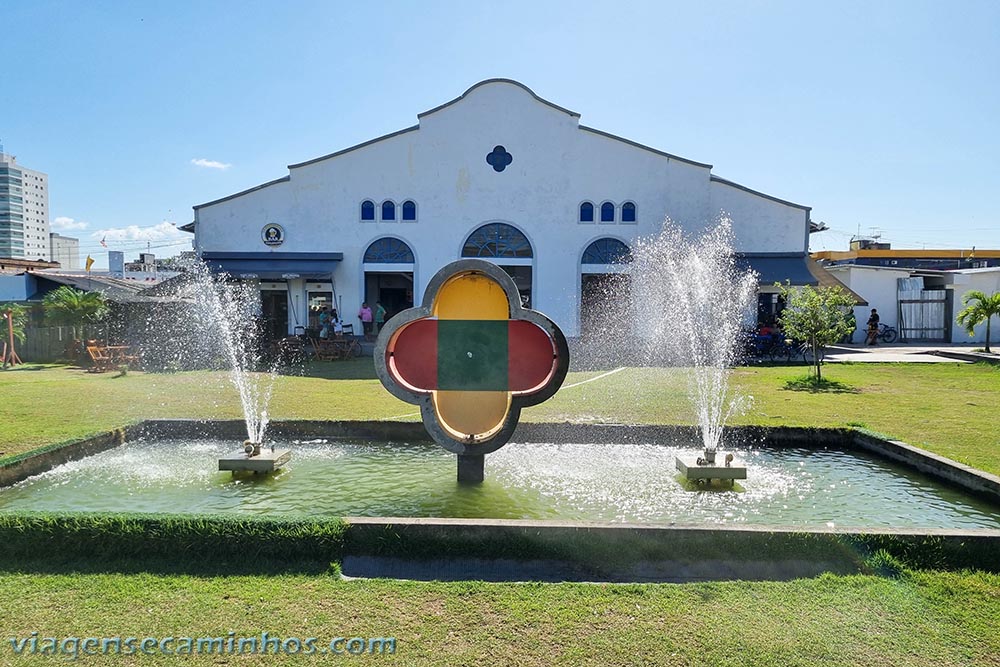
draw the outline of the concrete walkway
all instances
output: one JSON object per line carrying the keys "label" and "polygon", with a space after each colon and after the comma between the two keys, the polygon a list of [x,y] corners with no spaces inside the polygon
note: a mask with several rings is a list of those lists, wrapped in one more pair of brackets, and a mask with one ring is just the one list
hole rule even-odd
{"label": "concrete walkway", "polygon": [[969,363],[980,360],[995,362],[1000,361],[1000,355],[973,352],[982,345],[964,345],[888,344],[881,344],[874,346],[859,344],[832,345],[828,350],[824,361],[832,363],[840,362],[863,363]]}

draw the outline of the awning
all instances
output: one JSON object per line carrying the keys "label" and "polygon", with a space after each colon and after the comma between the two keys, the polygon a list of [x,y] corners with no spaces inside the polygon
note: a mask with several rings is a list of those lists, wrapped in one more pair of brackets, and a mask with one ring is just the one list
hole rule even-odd
{"label": "awning", "polygon": [[752,254],[737,254],[737,264],[741,269],[752,268],[758,275],[759,285],[770,286],[777,282],[783,284],[787,282],[794,286],[803,285],[817,286],[819,282],[806,264],[813,260],[803,253],[770,253]]}
{"label": "awning", "polygon": [[776,282],[783,285],[787,282],[793,286],[806,285],[824,287],[838,287],[855,299],[857,305],[865,307],[869,303],[822,266],[819,262],[804,254],[782,254],[743,254],[737,256],[737,264],[743,268],[751,268],[759,274],[758,283],[762,286],[772,286]]}
{"label": "awning", "polygon": [[342,261],[344,253],[235,252],[203,252],[200,257],[213,272],[225,272],[236,278],[270,280],[308,279],[313,280],[328,278],[334,270],[336,262]]}

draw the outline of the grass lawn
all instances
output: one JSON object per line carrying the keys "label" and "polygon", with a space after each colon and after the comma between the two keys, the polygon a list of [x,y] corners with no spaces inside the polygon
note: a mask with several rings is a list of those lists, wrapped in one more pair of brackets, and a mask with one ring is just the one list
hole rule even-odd
{"label": "grass lawn", "polygon": [[[341,656],[351,664],[548,666],[553,665],[753,665],[788,666],[898,665],[938,667],[1000,664],[1000,634],[995,631],[1000,612],[1000,579],[996,575],[919,572],[897,579],[827,576],[791,582],[727,582],[675,585],[516,584],[399,582],[379,580],[339,581],[333,577],[304,575],[209,577],[149,574],[54,575],[11,573],[0,575],[0,618],[4,619],[0,664],[67,664],[66,656],[15,660],[8,637],[24,638],[37,631],[40,637],[199,637],[272,635],[318,639],[317,646],[326,646],[335,637],[394,637],[395,655]],[[81,656],[80,664],[109,665],[160,664],[321,664],[337,656],[140,656]]]}
{"label": "grass lawn", "polygon": [[[329,656],[80,656],[81,665],[167,664],[240,665],[296,664],[344,659],[353,664],[446,665],[752,665],[785,666],[896,665],[931,666],[1000,665],[1000,576],[979,572],[906,571],[899,578],[831,575],[787,582],[728,582],[640,585],[438,583],[367,580],[343,581],[330,574],[206,576],[144,572],[86,563],[49,572],[30,562],[0,562],[0,665],[67,664],[67,656],[15,656],[9,638],[41,637],[254,636],[263,630],[284,637],[318,637],[320,647],[335,637],[396,637],[395,655]],[[985,365],[865,365],[828,366],[827,374],[852,390],[819,394],[785,389],[786,383],[805,372],[801,367],[760,367],[737,369],[734,380],[755,395],[755,407],[738,423],[826,426],[862,425],[995,473],[1000,473],[1000,438],[997,434],[1000,370]],[[223,373],[92,375],[65,366],[0,372],[0,450],[12,454],[150,417],[237,417],[240,411]],[[566,388],[550,401],[524,412],[526,420],[688,424],[691,416],[683,398],[683,375],[673,370],[630,368],[596,381]],[[343,419],[416,419],[414,408],[389,396],[373,377],[369,361],[313,365],[308,376],[283,376],[277,383],[271,412],[274,418]],[[599,372],[571,373],[567,385],[598,376]]]}
{"label": "grass lawn", "polygon": [[[1000,417],[1000,368],[983,364],[844,364],[827,366],[826,375],[853,390],[816,393],[786,389],[786,383],[806,372],[803,366],[741,367],[734,372],[734,383],[754,396],[754,408],[733,423],[804,426],[862,426],[995,474],[1000,474]],[[241,415],[236,395],[224,372],[192,372],[173,374],[88,374],[77,368],[56,366],[21,368],[0,373],[0,451],[10,455],[152,417],[233,418]],[[691,423],[693,418],[686,400],[683,370],[628,368],[596,381],[564,388],[552,400],[522,412],[524,420],[666,424]],[[375,378],[370,358],[349,362],[320,362],[303,369],[308,375],[286,375],[278,378],[269,410],[273,419],[418,419],[416,408],[389,395]],[[569,374],[566,386],[601,374],[595,371]]]}

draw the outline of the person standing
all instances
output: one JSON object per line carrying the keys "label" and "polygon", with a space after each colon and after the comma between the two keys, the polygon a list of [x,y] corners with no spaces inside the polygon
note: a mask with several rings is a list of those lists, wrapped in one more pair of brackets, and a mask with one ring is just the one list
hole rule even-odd
{"label": "person standing", "polygon": [[377,335],[381,330],[384,325],[386,313],[386,311],[379,301],[377,301],[374,316],[375,329],[374,333]]}
{"label": "person standing", "polygon": [[327,307],[324,306],[319,315],[319,321],[320,327],[319,337],[322,339],[328,338],[329,334],[330,315]]}
{"label": "person standing", "polygon": [[368,339],[371,335],[373,323],[373,314],[371,309],[366,302],[363,302],[358,314],[359,319],[361,320],[363,332],[365,339]]}
{"label": "person standing", "polygon": [[877,341],[879,329],[880,318],[876,309],[872,308],[870,317],[867,322],[867,344],[872,346],[877,345]]}

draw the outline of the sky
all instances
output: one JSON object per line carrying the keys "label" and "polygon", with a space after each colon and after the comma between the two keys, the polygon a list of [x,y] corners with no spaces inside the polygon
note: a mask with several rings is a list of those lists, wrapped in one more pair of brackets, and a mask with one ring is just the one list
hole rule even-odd
{"label": "sky", "polygon": [[711,173],[777,197],[812,207],[812,217],[831,229],[811,236],[811,250],[846,250],[853,235],[876,235],[898,248],[1000,248],[1000,79],[1000,2],[990,1],[743,2],[431,1],[394,2],[284,1],[61,2],[0,0],[4,63],[0,68],[0,143],[24,166],[49,174],[51,230],[80,239],[81,256],[93,255],[96,269],[107,266],[106,249],[125,251],[127,260],[148,249],[163,258],[191,248],[191,236],[175,229],[193,219],[192,207],[286,175],[287,167],[413,125],[417,114],[451,100],[479,81],[494,77],[515,78],[543,98],[581,114],[581,123],[714,167]]}

